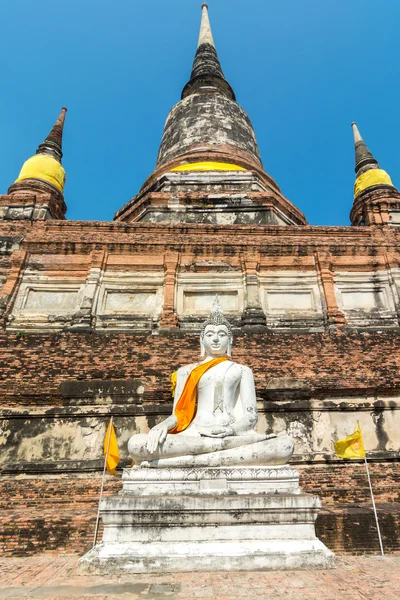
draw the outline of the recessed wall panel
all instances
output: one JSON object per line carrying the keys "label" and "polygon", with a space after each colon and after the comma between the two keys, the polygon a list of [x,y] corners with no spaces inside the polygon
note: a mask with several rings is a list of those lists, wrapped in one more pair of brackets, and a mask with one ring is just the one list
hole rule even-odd
{"label": "recessed wall panel", "polygon": [[348,291],[342,291],[342,296],[343,306],[345,310],[369,310],[386,308],[386,299],[383,290],[379,289],[379,290]]}
{"label": "recessed wall panel", "polygon": [[111,313],[136,314],[152,314],[157,312],[157,292],[129,292],[107,291],[105,300],[104,313]]}
{"label": "recessed wall panel", "polygon": [[314,305],[312,292],[292,292],[266,291],[266,302],[268,310],[273,310],[277,311],[281,310],[290,311],[307,311],[314,310]]}
{"label": "recessed wall panel", "polygon": [[60,291],[29,289],[27,293],[26,301],[24,307],[25,310],[54,311],[59,311],[63,312],[74,308],[76,304],[78,295],[78,291]]}
{"label": "recessed wall panel", "polygon": [[[183,308],[185,314],[209,314],[212,308],[216,296],[216,292],[200,292],[185,291],[183,295]],[[222,292],[218,292],[218,298],[224,312],[237,312],[239,308],[238,303],[238,294],[235,292],[230,293]]]}

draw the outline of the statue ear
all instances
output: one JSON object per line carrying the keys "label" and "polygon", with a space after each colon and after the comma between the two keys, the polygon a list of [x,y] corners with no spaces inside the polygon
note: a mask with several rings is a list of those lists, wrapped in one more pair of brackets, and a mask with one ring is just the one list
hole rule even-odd
{"label": "statue ear", "polygon": [[203,337],[204,336],[200,335],[200,344],[201,354],[201,358],[204,358],[205,354],[205,350],[204,346]]}
{"label": "statue ear", "polygon": [[229,339],[227,351],[227,355],[230,359],[231,358],[232,352],[232,344],[233,340],[231,336],[229,336]]}

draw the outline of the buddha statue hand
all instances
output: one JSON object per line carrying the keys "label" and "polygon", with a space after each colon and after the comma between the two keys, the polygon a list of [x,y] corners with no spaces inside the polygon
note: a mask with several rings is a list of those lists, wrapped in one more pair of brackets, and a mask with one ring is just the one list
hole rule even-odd
{"label": "buddha statue hand", "polygon": [[224,438],[230,436],[234,436],[235,434],[234,430],[230,426],[216,425],[206,427],[199,427],[198,432],[200,436],[205,437]]}
{"label": "buddha statue hand", "polygon": [[159,447],[164,443],[167,437],[168,431],[176,425],[176,418],[174,414],[161,423],[160,423],[151,429],[147,437],[147,450],[151,453],[155,453]]}

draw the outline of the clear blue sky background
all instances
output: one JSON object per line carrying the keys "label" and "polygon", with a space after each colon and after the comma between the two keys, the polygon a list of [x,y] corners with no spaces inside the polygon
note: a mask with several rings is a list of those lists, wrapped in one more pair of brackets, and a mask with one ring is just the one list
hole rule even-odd
{"label": "clear blue sky background", "polygon": [[[18,174],[21,164],[32,154],[48,132],[64,104],[68,107],[64,144],[64,165],[68,174],[65,192],[69,219],[112,220],[114,212],[135,195],[154,167],[167,113],[180,98],[181,89],[189,77],[198,37],[201,0],[74,0],[59,2],[53,0],[11,0],[1,3],[0,60],[2,88],[0,96],[0,193],[5,193]],[[209,0],[210,16],[219,56],[226,76],[253,122],[266,171],[277,181],[285,195],[305,213],[310,224],[348,225],[354,179],[354,159],[350,122],[356,120],[364,138],[382,167],[391,174],[394,184],[400,186],[400,112],[399,108],[400,0],[217,0]]]}

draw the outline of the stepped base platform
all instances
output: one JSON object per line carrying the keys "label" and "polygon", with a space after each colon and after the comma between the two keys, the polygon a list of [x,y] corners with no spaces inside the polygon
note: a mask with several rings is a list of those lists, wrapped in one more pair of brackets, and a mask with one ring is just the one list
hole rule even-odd
{"label": "stepped base platform", "polygon": [[122,493],[102,500],[100,511],[104,526],[103,539],[80,560],[80,572],[104,573],[119,571],[136,573],[202,571],[324,568],[333,566],[334,556],[315,535],[315,521],[321,504],[318,497],[302,493],[299,487],[299,472],[288,466],[280,467],[246,467],[186,469],[147,469],[135,467],[124,471]]}

